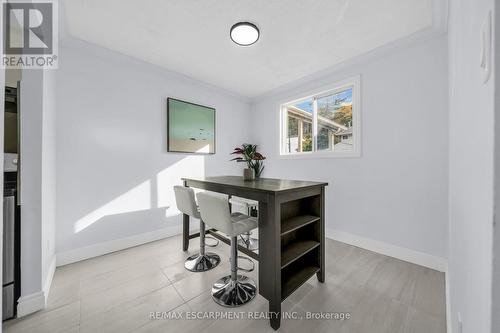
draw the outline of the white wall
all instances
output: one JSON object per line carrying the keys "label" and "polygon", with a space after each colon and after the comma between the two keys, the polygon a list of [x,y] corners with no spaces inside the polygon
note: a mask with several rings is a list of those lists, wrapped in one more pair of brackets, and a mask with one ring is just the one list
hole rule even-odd
{"label": "white wall", "polygon": [[[77,40],[66,40],[60,48],[60,67],[57,73],[57,201],[56,250],[58,259],[65,258],[63,262],[71,261],[72,254],[78,257],[79,249],[101,243],[152,232],[180,231],[181,217],[176,209],[173,194],[173,185],[180,184],[182,176],[197,176],[221,174],[241,174],[241,166],[229,161],[232,148],[246,141],[250,137],[248,105],[245,101],[208,85],[116,53]],[[196,156],[166,152],[166,97],[173,97],[217,108],[217,154],[209,156]]]}
{"label": "white wall", "polygon": [[[500,117],[495,116],[495,191],[494,189],[495,220],[493,238],[493,271],[492,284],[493,288],[492,299],[492,332],[500,332],[500,316],[498,315],[500,312],[500,220],[499,222],[500,212],[500,156]],[[499,115],[500,109],[500,86],[496,78],[500,77],[500,65],[498,60],[495,65],[495,113]],[[500,24],[496,23],[495,26],[495,54],[500,55]],[[495,8],[495,19],[500,18],[500,6],[496,5]]]}
{"label": "white wall", "polygon": [[[442,258],[446,257],[448,162],[447,73],[447,48],[445,36],[438,36],[426,41],[415,41],[410,45],[403,45],[370,57],[364,57],[350,64],[310,81],[301,82],[261,100],[251,107],[254,124],[255,140],[267,156],[264,176],[327,181],[329,185],[326,191],[326,225],[328,229],[387,243]],[[278,114],[281,103],[332,87],[333,82],[361,74],[362,122],[362,156],[358,158],[295,159],[279,159],[278,135],[279,131]]]}
{"label": "white wall", "polygon": [[449,270],[451,310],[451,320],[453,332],[458,332],[457,318],[460,311],[463,322],[463,332],[489,332],[491,323],[491,302],[493,198],[494,88],[494,77],[485,85],[482,81],[482,73],[479,66],[480,44],[480,29],[488,10],[493,8],[494,0],[452,0],[450,4],[449,39],[450,147],[450,193]]}
{"label": "white wall", "polygon": [[55,267],[55,230],[56,208],[56,108],[56,103],[55,99],[56,93],[55,70],[48,70],[44,72],[43,85],[43,108],[42,131],[42,184],[41,201],[42,239],[41,243],[42,249],[42,286],[45,293],[48,293]]}
{"label": "white wall", "polygon": [[[40,293],[42,289],[42,274],[41,247],[42,224],[41,220],[42,210],[41,202],[42,186],[42,139],[43,97],[43,71],[37,70],[24,70],[20,96],[20,137],[21,165],[20,169],[21,175],[21,214],[22,218],[21,233],[21,297]],[[22,308],[20,314],[24,314]]]}
{"label": "white wall", "polygon": [[55,267],[55,104],[54,100],[55,92],[54,72],[45,70],[28,70],[23,71],[20,96],[21,152],[21,214],[22,218],[21,231],[21,296],[18,307],[18,315],[22,316],[43,308],[48,296],[48,291]]}

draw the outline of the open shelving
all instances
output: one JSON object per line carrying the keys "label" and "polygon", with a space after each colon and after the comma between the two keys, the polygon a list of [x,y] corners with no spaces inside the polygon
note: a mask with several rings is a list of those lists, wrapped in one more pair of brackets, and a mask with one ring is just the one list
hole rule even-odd
{"label": "open shelving", "polygon": [[321,240],[320,227],[321,220],[320,215],[320,196],[317,195],[286,202],[281,205],[281,297],[283,301],[292,293],[320,270],[320,242]]}

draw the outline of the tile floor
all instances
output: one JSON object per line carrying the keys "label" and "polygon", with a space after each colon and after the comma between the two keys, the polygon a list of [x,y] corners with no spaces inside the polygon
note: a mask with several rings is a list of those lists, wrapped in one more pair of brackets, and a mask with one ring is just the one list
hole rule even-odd
{"label": "tile floor", "polygon": [[[260,296],[241,308],[229,309],[218,306],[210,298],[210,287],[215,280],[229,273],[229,247],[222,243],[210,250],[221,255],[222,262],[216,269],[202,273],[190,273],[183,268],[183,259],[189,255],[181,251],[181,237],[177,236],[62,267],[56,270],[46,309],[26,317],[4,322],[4,332],[35,332],[39,333],[76,332],[218,332],[273,332],[267,319],[248,319],[249,312],[255,317],[261,317],[267,310],[267,301]],[[347,320],[328,319],[312,320],[283,319],[279,332],[351,332],[355,333],[370,332],[403,332],[446,333],[444,274],[433,270],[398,260],[331,240],[327,240],[327,266],[326,283],[320,284],[314,276],[283,303],[282,310],[293,316],[306,316],[306,312],[350,313],[351,318]],[[182,319],[150,319],[151,312],[176,313]],[[210,315],[241,316],[241,320],[211,318]],[[197,240],[191,240],[189,254],[197,252]],[[188,315],[197,315],[204,318],[187,319]],[[257,271],[248,274],[257,279]]]}

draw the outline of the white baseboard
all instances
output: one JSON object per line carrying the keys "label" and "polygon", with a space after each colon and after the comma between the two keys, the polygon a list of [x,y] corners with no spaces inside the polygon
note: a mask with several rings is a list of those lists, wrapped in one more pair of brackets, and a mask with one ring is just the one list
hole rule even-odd
{"label": "white baseboard", "polygon": [[[447,267],[447,260],[443,258],[387,243],[332,229],[326,229],[326,237],[345,243],[365,249],[436,270],[445,272]],[[181,225],[166,228],[115,240],[95,244],[64,252],[57,253],[57,266],[69,264],[83,260],[118,251],[150,242],[181,234]]]}
{"label": "white baseboard", "polygon": [[54,255],[52,259],[48,270],[47,275],[45,278],[43,287],[43,291],[45,299],[45,304],[47,304],[47,299],[49,295],[50,289],[54,275],[56,268],[56,255]]}
{"label": "white baseboard", "polygon": [[22,317],[38,311],[44,309],[46,306],[49,293],[56,267],[56,256],[54,255],[49,266],[44,282],[42,291],[39,291],[19,298],[17,304],[17,317]]}
{"label": "white baseboard", "polygon": [[177,225],[168,228],[156,230],[149,232],[110,241],[99,243],[87,246],[64,252],[57,253],[57,266],[67,265],[72,263],[110,253],[162,239],[180,234],[182,231],[182,225]]}
{"label": "white baseboard", "polygon": [[445,272],[445,292],[446,312],[447,333],[451,333],[452,331],[451,310],[450,296],[449,281],[449,271],[448,266]]}
{"label": "white baseboard", "polygon": [[326,229],[326,237],[361,248],[375,252],[398,259],[426,267],[443,272],[445,272],[447,267],[447,260],[443,258],[431,255],[417,251],[383,242],[366,238],[360,236],[345,232],[332,229]]}
{"label": "white baseboard", "polygon": [[46,302],[46,298],[43,291],[41,291],[28,295],[20,297],[18,301],[17,308],[17,317],[22,317],[43,309],[45,308]]}

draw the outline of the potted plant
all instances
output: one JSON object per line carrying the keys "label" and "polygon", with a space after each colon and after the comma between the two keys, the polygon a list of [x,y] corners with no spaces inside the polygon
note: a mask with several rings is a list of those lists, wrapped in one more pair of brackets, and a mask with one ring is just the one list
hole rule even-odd
{"label": "potted plant", "polygon": [[244,180],[252,180],[260,177],[264,169],[263,160],[265,160],[265,157],[257,151],[257,145],[251,144],[244,144],[240,147],[236,147],[231,154],[237,155],[241,155],[230,160],[232,161],[243,162],[247,163],[247,167],[244,171]]}

